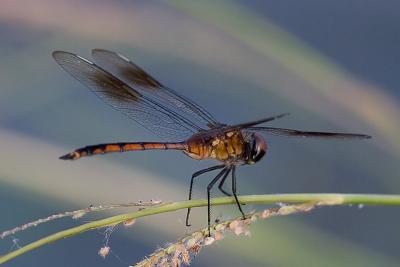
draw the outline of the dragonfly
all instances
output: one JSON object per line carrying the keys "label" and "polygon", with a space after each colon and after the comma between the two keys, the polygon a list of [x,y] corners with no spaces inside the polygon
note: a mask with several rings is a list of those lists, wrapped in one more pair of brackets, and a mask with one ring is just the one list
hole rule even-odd
{"label": "dragonfly", "polygon": [[[236,170],[238,166],[255,164],[265,156],[268,146],[262,134],[267,134],[285,137],[299,137],[333,139],[367,139],[372,137],[364,134],[308,131],[261,126],[263,124],[290,115],[285,113],[248,122],[232,125],[225,124],[218,121],[204,108],[162,84],[137,65],[123,55],[112,51],[101,49],[92,49],[93,62],[73,53],[62,51],[54,51],[52,55],[55,60],[63,69],[88,88],[98,97],[114,109],[122,113],[162,139],[162,142],[128,142],[108,143],[85,146],[59,158],[65,160],[76,160],[84,157],[115,152],[120,152],[150,150],[177,150],[196,160],[212,159],[217,160],[218,164],[196,172],[191,176],[188,200],[192,199],[193,184],[196,178],[206,173],[218,170],[217,174],[207,186],[208,214],[208,234],[211,234],[210,222],[211,212],[210,198],[213,187],[218,183],[218,189],[225,195],[233,198],[244,220],[245,214],[237,195]],[[229,193],[223,186],[230,174],[231,188]],[[189,218],[191,209],[187,208],[186,225],[190,227]]]}

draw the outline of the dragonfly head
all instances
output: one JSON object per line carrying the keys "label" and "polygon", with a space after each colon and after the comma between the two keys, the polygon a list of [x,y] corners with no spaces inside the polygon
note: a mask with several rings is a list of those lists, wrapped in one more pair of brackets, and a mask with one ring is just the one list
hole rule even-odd
{"label": "dragonfly head", "polygon": [[259,135],[255,133],[253,133],[247,145],[246,162],[246,164],[253,164],[257,162],[262,159],[265,154],[267,150],[267,145],[264,139]]}

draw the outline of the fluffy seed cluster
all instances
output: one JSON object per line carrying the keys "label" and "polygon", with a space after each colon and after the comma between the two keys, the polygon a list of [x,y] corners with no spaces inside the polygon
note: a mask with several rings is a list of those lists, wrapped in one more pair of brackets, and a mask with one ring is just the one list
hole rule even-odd
{"label": "fluffy seed cluster", "polygon": [[[91,206],[83,209],[72,211],[68,211],[56,214],[43,218],[36,220],[14,228],[0,233],[0,240],[8,236],[13,235],[21,231],[23,231],[29,228],[35,227],[41,224],[66,217],[71,217],[74,219],[79,219],[89,213],[94,212],[98,212],[118,208],[135,207],[139,207],[139,210],[149,206],[156,206],[164,203],[160,200],[156,199],[152,199],[148,201],[143,201],[141,200],[137,202],[118,204],[103,205],[95,206]],[[133,224],[134,222],[134,220],[131,220]],[[129,225],[124,224],[128,227]]]}
{"label": "fluffy seed cluster", "polygon": [[108,246],[104,246],[100,248],[98,252],[98,255],[102,257],[103,258],[104,258],[108,255],[110,251],[110,247]]}
{"label": "fluffy seed cluster", "polygon": [[189,265],[191,260],[198,254],[203,247],[210,246],[216,241],[221,240],[226,233],[230,232],[237,236],[241,235],[250,236],[249,226],[258,219],[265,219],[273,216],[286,215],[302,212],[307,212],[314,208],[316,203],[308,203],[310,204],[305,204],[281,206],[276,208],[267,209],[263,211],[250,213],[246,215],[246,219],[242,219],[241,217],[220,222],[212,226],[211,233],[209,237],[207,228],[195,232],[179,240],[175,243],[171,244],[164,248],[159,249],[137,264],[129,267],[178,267],[182,265]]}

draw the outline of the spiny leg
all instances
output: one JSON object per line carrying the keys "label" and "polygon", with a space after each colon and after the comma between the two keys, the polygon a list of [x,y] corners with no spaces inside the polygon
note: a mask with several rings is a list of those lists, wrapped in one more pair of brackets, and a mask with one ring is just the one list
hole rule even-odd
{"label": "spiny leg", "polygon": [[[194,179],[195,178],[207,172],[209,172],[215,170],[220,169],[225,167],[225,165],[218,165],[214,166],[201,170],[198,171],[193,174],[191,179],[189,193],[189,200],[191,200],[192,196],[192,191],[193,187]],[[186,221],[186,226],[190,226],[189,221],[189,219],[191,208],[188,208],[187,212]]]}
{"label": "spiny leg", "polygon": [[243,219],[245,219],[245,215],[241,207],[241,205],[238,199],[236,192],[236,176],[235,172],[236,168],[234,165],[232,168],[232,192],[234,196],[236,203],[239,209],[242,214]]}
{"label": "spiny leg", "polygon": [[218,189],[224,194],[230,197],[232,196],[232,195],[223,189],[223,186],[227,178],[227,177],[231,171],[231,169],[227,169],[229,170],[225,173],[218,186]]}
{"label": "spiny leg", "polygon": [[227,168],[229,167],[225,168],[217,174],[217,176],[211,181],[207,187],[207,191],[208,209],[208,232],[209,232],[208,236],[211,236],[210,228],[211,216],[211,207],[210,202],[211,194],[210,196],[211,190],[212,188],[215,184],[221,177],[223,175],[230,170]]}

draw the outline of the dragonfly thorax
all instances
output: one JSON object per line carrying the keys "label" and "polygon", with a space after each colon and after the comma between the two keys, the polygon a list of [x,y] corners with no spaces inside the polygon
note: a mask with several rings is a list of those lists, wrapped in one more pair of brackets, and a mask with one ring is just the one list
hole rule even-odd
{"label": "dragonfly thorax", "polygon": [[187,141],[187,149],[183,152],[190,157],[198,160],[211,158],[230,164],[242,163],[247,164],[253,164],[260,160],[266,154],[267,147],[266,143],[262,137],[257,134],[250,132],[243,132],[238,130],[236,131],[229,131],[213,135],[209,135],[202,133],[195,135],[188,140]]}

